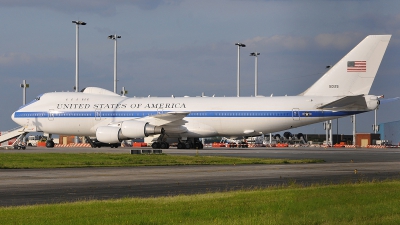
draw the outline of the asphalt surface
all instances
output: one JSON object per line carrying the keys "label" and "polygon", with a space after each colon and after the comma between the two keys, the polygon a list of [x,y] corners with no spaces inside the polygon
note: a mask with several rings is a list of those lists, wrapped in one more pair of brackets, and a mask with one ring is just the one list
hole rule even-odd
{"label": "asphalt surface", "polygon": [[[250,165],[202,166],[166,166],[119,168],[82,168],[60,169],[0,169],[0,206],[9,206],[67,202],[94,199],[110,199],[128,197],[145,197],[168,196],[183,194],[191,194],[284,185],[295,182],[299,184],[353,182],[375,179],[379,180],[400,178],[400,149],[379,149],[291,148],[253,148],[251,149],[214,149],[192,150],[182,150],[174,149],[162,150],[165,154],[190,155],[214,155],[248,157],[300,159],[310,158],[317,159],[324,159],[326,163],[312,164]],[[98,149],[86,148],[57,148],[51,149],[30,147],[26,150],[0,150],[0,158],[2,153],[6,153],[71,152],[109,152],[125,154],[130,154],[130,148],[102,148]]]}

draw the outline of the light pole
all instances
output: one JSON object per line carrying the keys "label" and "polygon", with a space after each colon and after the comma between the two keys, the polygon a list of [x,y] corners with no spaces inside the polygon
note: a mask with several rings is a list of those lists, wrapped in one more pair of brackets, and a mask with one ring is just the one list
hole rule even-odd
{"label": "light pole", "polygon": [[333,128],[332,124],[332,120],[329,120],[329,125],[330,123],[329,128],[330,128],[329,131],[330,132],[329,135],[329,142],[332,147],[333,145],[333,131],[332,126]]}
{"label": "light pole", "polygon": [[237,70],[237,97],[241,96],[240,95],[240,47],[246,47],[246,45],[242,43],[236,43],[234,44],[238,46],[238,53]]}
{"label": "light pole", "polygon": [[355,114],[351,116],[353,125],[353,145],[356,145],[356,116]]}
{"label": "light pole", "polygon": [[379,131],[379,125],[377,125],[377,109],[379,108],[377,108],[373,111],[375,111],[374,114],[374,121],[373,130],[376,135],[377,131]]}
{"label": "light pole", "polygon": [[23,105],[27,104],[26,103],[26,88],[29,88],[29,84],[26,83],[26,79],[25,81],[24,79],[22,84],[20,84],[21,89],[22,87],[23,89]]}
{"label": "light pole", "polygon": [[73,21],[71,22],[76,24],[76,75],[75,88],[75,92],[78,92],[79,90],[79,25],[86,25],[86,22],[80,21]]}
{"label": "light pole", "polygon": [[108,39],[110,39],[114,40],[114,93],[117,93],[117,39],[122,37],[120,36],[119,36],[115,34],[114,35],[110,35],[109,34]]}
{"label": "light pole", "polygon": [[255,98],[258,94],[257,92],[258,88],[258,55],[259,55],[261,54],[257,52],[254,52],[250,53],[250,56],[255,56]]}

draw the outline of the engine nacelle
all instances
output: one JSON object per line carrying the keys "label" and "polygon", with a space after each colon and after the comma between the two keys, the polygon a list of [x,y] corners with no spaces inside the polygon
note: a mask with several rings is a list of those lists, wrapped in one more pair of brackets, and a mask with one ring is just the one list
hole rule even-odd
{"label": "engine nacelle", "polygon": [[162,127],[151,125],[147,122],[130,120],[128,121],[124,121],[117,125],[107,126],[102,126],[97,128],[96,133],[96,137],[98,141],[105,143],[117,143],[127,139],[140,138],[146,137],[150,135],[156,134],[160,134],[164,132],[164,130]]}
{"label": "engine nacelle", "polygon": [[162,127],[151,125],[147,122],[131,120],[127,121],[122,122],[121,126],[121,130],[122,136],[126,137],[127,138],[141,138],[146,137],[150,135],[156,134],[160,134],[164,132],[164,130]]}
{"label": "engine nacelle", "polygon": [[367,95],[366,97],[365,95],[365,99],[367,106],[367,108],[370,110],[374,110],[379,106],[380,102],[377,96],[371,95]]}
{"label": "engine nacelle", "polygon": [[118,143],[122,140],[120,137],[121,130],[120,127],[106,126],[100,126],[102,127],[98,127],[96,131],[96,137],[98,141],[105,143]]}

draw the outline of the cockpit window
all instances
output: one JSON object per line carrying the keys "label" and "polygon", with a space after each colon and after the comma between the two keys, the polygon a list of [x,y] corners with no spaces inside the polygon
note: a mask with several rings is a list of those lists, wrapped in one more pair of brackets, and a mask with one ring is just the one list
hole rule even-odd
{"label": "cockpit window", "polygon": [[29,105],[35,102],[40,100],[40,99],[43,94],[42,94],[38,96],[33,100],[25,105],[23,105],[18,109],[24,108],[24,107]]}

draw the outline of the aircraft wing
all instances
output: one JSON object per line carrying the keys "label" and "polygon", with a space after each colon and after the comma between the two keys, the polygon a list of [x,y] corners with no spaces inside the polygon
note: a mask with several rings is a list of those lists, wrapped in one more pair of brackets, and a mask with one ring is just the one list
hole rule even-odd
{"label": "aircraft wing", "polygon": [[157,126],[161,126],[170,124],[177,125],[182,125],[186,123],[186,121],[182,120],[191,112],[167,112],[169,113],[157,114],[153,115],[137,119],[135,120],[141,121],[145,121],[153,125]]}
{"label": "aircraft wing", "polygon": [[340,108],[344,108],[352,106],[352,107],[356,106],[365,108],[366,107],[367,107],[364,95],[358,95],[354,96],[346,96],[344,97],[329,103],[325,104],[316,108],[321,109],[327,109]]}

